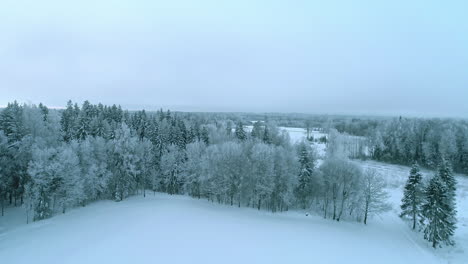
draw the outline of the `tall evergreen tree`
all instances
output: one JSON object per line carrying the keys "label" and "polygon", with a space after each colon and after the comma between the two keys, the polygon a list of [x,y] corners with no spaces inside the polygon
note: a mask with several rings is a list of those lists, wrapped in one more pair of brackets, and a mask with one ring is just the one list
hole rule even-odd
{"label": "tall evergreen tree", "polygon": [[430,242],[435,249],[438,245],[440,247],[442,242],[448,245],[453,245],[452,237],[455,229],[455,210],[450,202],[448,188],[439,175],[437,175],[431,179],[425,191],[426,200],[422,207],[422,213],[424,217],[423,223],[425,224],[424,233],[424,238]]}
{"label": "tall evergreen tree", "polygon": [[456,185],[456,180],[453,173],[450,163],[444,158],[442,158],[440,164],[438,168],[438,174],[440,178],[445,184],[447,188],[448,196],[449,199],[454,203],[453,206],[455,205]]}
{"label": "tall evergreen tree", "polygon": [[264,143],[269,144],[273,143],[272,142],[271,136],[270,135],[269,128],[265,125],[264,129],[263,138],[262,138]]}
{"label": "tall evergreen tree", "polygon": [[63,140],[67,142],[73,139],[75,121],[76,115],[75,117],[75,112],[73,107],[73,103],[70,99],[67,103],[67,107],[66,108],[62,113],[61,120],[60,120],[62,135],[63,133]]}
{"label": "tall evergreen tree", "polygon": [[400,217],[410,217],[413,223],[412,230],[416,228],[417,219],[421,217],[421,207],[424,197],[422,180],[422,176],[420,172],[419,167],[415,162],[411,169],[408,179],[404,188],[404,197],[402,198],[401,211]]}
{"label": "tall evergreen tree", "polygon": [[314,167],[313,160],[308,149],[308,146],[303,142],[299,147],[299,157],[300,169],[298,177],[298,184],[295,190],[295,194],[302,208],[305,209],[307,205],[308,198],[312,195],[313,185],[313,169]]}
{"label": "tall evergreen tree", "polygon": [[240,140],[242,141],[246,140],[247,136],[242,123],[240,120],[236,125],[235,132],[236,137]]}
{"label": "tall evergreen tree", "polygon": [[209,140],[209,135],[208,131],[206,127],[203,127],[201,132],[201,136],[203,141],[205,144],[205,145],[209,145],[210,141]]}
{"label": "tall evergreen tree", "polygon": [[12,103],[8,103],[7,107],[1,112],[0,117],[0,127],[4,132],[4,133],[8,138],[10,142],[20,141],[26,133],[24,126],[23,112],[23,108],[24,107],[20,106],[16,101]]}

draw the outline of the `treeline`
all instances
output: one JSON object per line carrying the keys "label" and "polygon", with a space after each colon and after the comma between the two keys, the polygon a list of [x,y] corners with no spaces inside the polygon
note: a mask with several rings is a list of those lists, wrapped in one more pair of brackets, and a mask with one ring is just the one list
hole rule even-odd
{"label": "treeline", "polygon": [[59,210],[64,211],[71,206],[82,205],[98,199],[109,199],[121,200],[141,189],[148,187],[148,179],[158,171],[162,157],[173,146],[183,149],[192,142],[201,141],[208,143],[208,126],[202,124],[200,119],[189,117],[180,118],[169,111],[148,115],[143,111],[131,113],[116,106],[93,105],[86,101],[81,107],[70,102],[65,110],[50,110],[42,104],[38,106],[22,106],[15,102],[10,104],[0,113],[0,169],[0,200],[3,212],[5,201],[15,205],[25,203],[34,220],[45,218]]}
{"label": "treeline", "polygon": [[381,123],[377,126],[370,136],[370,154],[373,159],[381,161],[409,165],[416,162],[425,167],[436,169],[442,158],[450,162],[456,172],[464,173],[468,173],[468,122],[461,120],[420,119],[394,118],[396,119]]}
{"label": "treeline", "polygon": [[231,121],[207,123],[199,115],[181,114],[160,111],[153,113],[124,111],[118,106],[93,105],[86,101],[80,106],[69,101],[66,110],[51,110],[41,104],[37,107],[10,103],[0,114],[0,149],[1,153],[0,194],[3,216],[5,204],[26,206],[32,220],[44,219],[58,212],[65,212],[68,208],[87,204],[98,199],[112,199],[119,201],[137,193],[144,193],[147,189],[175,194],[186,194],[219,202],[236,204],[275,211],[288,209],[294,202],[293,192],[298,166],[295,147],[291,146],[287,133],[281,133],[273,124],[265,124],[253,134],[244,131],[244,127],[239,121],[235,130]]}
{"label": "treeline", "polygon": [[0,199],[3,211],[4,206],[22,205],[28,210],[28,220],[38,220],[46,218],[75,206],[84,206],[90,202],[102,199],[122,200],[131,195],[138,194],[146,195],[146,190],[186,195],[235,206],[244,206],[276,212],[297,208],[314,210],[333,220],[354,219],[366,223],[369,216],[386,208],[382,182],[374,171],[364,172],[355,164],[345,159],[332,155],[318,168],[316,154],[308,143],[291,145],[288,133],[278,129],[270,122],[255,123],[251,131],[246,131],[242,121],[222,120],[201,114],[176,113],[160,111],[148,113],[144,111],[128,112],[117,106],[94,105],[86,101],[80,106],[69,102],[65,110],[52,110],[43,105],[33,106],[10,103],[0,114],[0,169]]}

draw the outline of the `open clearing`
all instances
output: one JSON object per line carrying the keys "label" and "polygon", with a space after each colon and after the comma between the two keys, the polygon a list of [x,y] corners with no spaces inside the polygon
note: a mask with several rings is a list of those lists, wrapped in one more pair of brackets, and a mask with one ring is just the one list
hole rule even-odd
{"label": "open clearing", "polygon": [[294,212],[283,214],[273,214],[252,209],[224,206],[186,197],[157,194],[144,197],[134,197],[119,203],[108,201],[98,202],[87,207],[73,210],[66,214],[56,216],[50,219],[21,226],[8,230],[0,235],[0,257],[4,263],[131,263],[154,261],[156,263],[300,263],[307,259],[319,263],[443,263],[427,248],[422,248],[414,240],[413,234],[407,232],[406,225],[397,219],[389,218],[382,220],[377,219],[368,226],[357,223],[345,222],[338,223],[315,216],[306,216],[302,213]]}

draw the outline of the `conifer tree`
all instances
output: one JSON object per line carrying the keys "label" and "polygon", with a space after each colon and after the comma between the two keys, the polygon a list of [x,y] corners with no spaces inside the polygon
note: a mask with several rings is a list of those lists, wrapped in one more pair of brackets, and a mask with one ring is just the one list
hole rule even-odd
{"label": "conifer tree", "polygon": [[448,199],[449,199],[454,203],[452,206],[456,205],[455,204],[456,187],[456,182],[450,163],[444,158],[443,157],[438,168],[438,174],[440,178],[445,184],[447,188],[448,195]]}
{"label": "conifer tree", "polygon": [[448,245],[453,245],[452,237],[455,229],[455,211],[450,202],[448,188],[439,175],[437,175],[431,179],[425,191],[426,200],[422,207],[422,213],[424,217],[423,223],[425,224],[424,233],[424,238],[432,243],[432,247],[436,248],[438,246],[440,247],[442,242]]}
{"label": "conifer tree", "polygon": [[246,138],[246,133],[243,127],[243,125],[241,121],[239,121],[236,126],[235,133],[236,136],[239,140],[244,141]]}
{"label": "conifer tree", "polygon": [[400,217],[410,217],[413,223],[412,229],[416,229],[417,218],[421,216],[421,206],[424,198],[423,193],[422,176],[419,169],[418,164],[414,163],[411,169],[408,179],[404,188],[404,197],[402,198],[401,211]]}
{"label": "conifer tree", "polygon": [[300,169],[298,177],[298,185],[295,190],[296,197],[299,201],[302,208],[305,209],[307,204],[307,199],[311,196],[313,180],[313,161],[311,158],[310,153],[305,143],[302,143],[299,148],[299,157]]}
{"label": "conifer tree", "polygon": [[209,145],[209,135],[208,131],[206,127],[203,127],[201,133],[202,141],[206,144],[204,145]]}
{"label": "conifer tree", "polygon": [[269,131],[268,127],[265,125],[263,137],[263,142],[267,144],[271,144],[272,142],[272,141]]}

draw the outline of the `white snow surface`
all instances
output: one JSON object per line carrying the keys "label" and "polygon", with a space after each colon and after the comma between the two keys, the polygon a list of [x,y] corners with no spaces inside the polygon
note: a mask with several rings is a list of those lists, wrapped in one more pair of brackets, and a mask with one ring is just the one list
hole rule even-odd
{"label": "white snow surface", "polygon": [[[428,249],[444,260],[442,263],[453,263],[468,264],[468,175],[456,174],[457,186],[457,194],[456,198],[457,218],[458,222],[454,235],[455,246],[451,247],[444,247],[436,250]],[[400,212],[399,208],[403,194],[403,187],[409,175],[410,167],[383,163],[374,161],[355,161],[364,168],[374,168],[381,174],[386,181],[387,185],[387,190],[390,195],[389,201],[393,207],[393,211],[382,217],[396,217]],[[428,242],[423,240],[423,234],[408,230],[416,236],[419,244],[428,247]],[[432,171],[423,169],[421,169],[425,182],[436,173]]]}
{"label": "white snow surface", "polygon": [[182,196],[173,196],[162,194],[150,195],[145,198],[140,196],[130,198],[121,202],[103,201],[92,204],[49,219],[11,229],[0,235],[0,260],[4,263],[90,263],[225,263],[338,263],[444,263],[426,247],[420,245],[414,233],[409,231],[405,223],[394,217],[384,217],[374,220],[367,226],[352,222],[337,222],[323,219],[319,216],[307,216],[302,212],[294,212],[275,214],[248,208],[239,208],[214,204],[204,200],[198,200]]}

